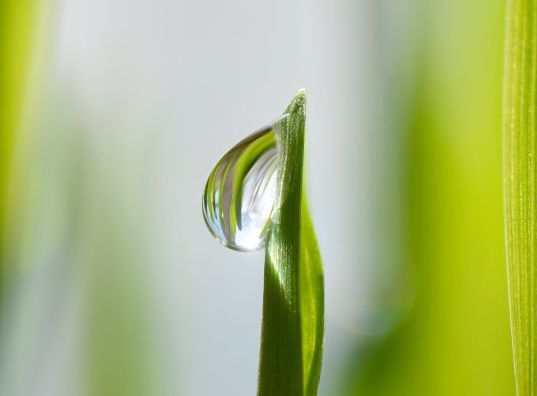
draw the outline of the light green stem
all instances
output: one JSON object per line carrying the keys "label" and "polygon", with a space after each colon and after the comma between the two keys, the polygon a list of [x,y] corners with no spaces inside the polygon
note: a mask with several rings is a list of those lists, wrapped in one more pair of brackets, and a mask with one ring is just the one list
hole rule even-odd
{"label": "light green stem", "polygon": [[509,296],[517,396],[537,395],[537,389],[535,385],[537,351],[536,347],[537,329],[536,324],[537,292],[535,278],[537,269],[536,248],[537,241],[536,204],[537,171],[535,159],[536,153],[536,133],[537,21],[537,2],[530,0],[508,0],[504,100],[504,187]]}

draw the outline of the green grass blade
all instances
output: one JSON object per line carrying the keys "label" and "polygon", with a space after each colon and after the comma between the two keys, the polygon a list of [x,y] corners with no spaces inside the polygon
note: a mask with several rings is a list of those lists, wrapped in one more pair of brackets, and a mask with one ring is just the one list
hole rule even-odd
{"label": "green grass blade", "polygon": [[536,379],[536,367],[537,351],[536,346],[537,332],[536,323],[537,291],[535,281],[537,260],[535,250],[537,242],[536,202],[536,118],[537,36],[537,2],[530,0],[509,0],[508,5],[506,47],[506,64],[504,94],[504,186],[509,296],[511,316],[511,325],[517,394],[521,396],[537,394]]}
{"label": "green grass blade", "polygon": [[304,91],[300,91],[285,111],[288,116],[279,122],[277,127],[279,131],[280,165],[278,176],[277,194],[273,224],[268,237],[265,265],[264,298],[260,365],[258,389],[259,395],[316,395],[321,369],[324,307],[323,278],[320,257],[313,229],[306,205],[303,184],[303,172],[305,129],[305,110],[306,100]]}
{"label": "green grass blade", "polygon": [[301,224],[301,258],[300,265],[302,334],[305,395],[316,395],[321,373],[324,329],[324,280],[321,260],[316,237],[307,205],[305,194],[303,193]]}

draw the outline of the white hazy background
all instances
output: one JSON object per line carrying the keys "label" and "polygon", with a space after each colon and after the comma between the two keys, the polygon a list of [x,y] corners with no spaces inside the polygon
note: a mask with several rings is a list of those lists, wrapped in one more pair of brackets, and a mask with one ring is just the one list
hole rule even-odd
{"label": "white hazy background", "polygon": [[[326,288],[326,329],[324,363],[319,394],[336,395],[347,373],[345,368],[361,341],[388,328],[390,323],[377,323],[377,297],[387,282],[377,274],[394,242],[386,241],[384,250],[378,248],[378,234],[382,231],[376,220],[380,197],[399,187],[390,186],[390,170],[383,165],[387,157],[397,161],[398,134],[391,131],[388,122],[390,83],[396,78],[382,62],[389,65],[401,58],[397,44],[405,40],[404,1],[387,15],[386,4],[369,0],[260,1],[242,0],[218,1],[60,0],[54,12],[50,62],[44,98],[60,117],[76,118],[77,128],[67,129],[68,141],[77,140],[87,154],[92,183],[81,187],[89,206],[94,201],[93,188],[110,191],[103,201],[115,212],[121,212],[124,227],[138,236],[125,244],[144,251],[143,259],[130,269],[141,273],[151,299],[151,318],[159,352],[156,362],[163,395],[253,395],[256,391],[261,320],[264,253],[245,254],[225,249],[209,236],[201,214],[201,195],[207,176],[218,159],[239,140],[278,116],[298,89],[305,86],[308,95],[307,162],[310,203],[324,263]],[[84,284],[84,270],[69,278],[62,274],[62,266],[92,265],[79,253],[59,257],[59,266],[47,269],[37,283],[31,275],[22,284],[13,327],[7,334],[5,344],[47,345],[27,356],[30,347],[15,348],[11,356],[24,362],[2,374],[9,379],[2,386],[25,395],[70,395],[81,386],[76,374],[80,345],[76,340],[83,324],[80,320],[85,289],[65,285],[74,282]],[[106,231],[106,213],[94,208],[87,234],[95,235]],[[66,299],[70,304],[52,319],[44,313],[28,325],[26,317]],[[34,215],[45,220],[50,209],[45,202]],[[391,219],[395,229],[400,221],[395,210]],[[22,378],[31,378],[30,384],[16,384]],[[68,219],[67,208],[55,209]],[[44,236],[34,236],[36,246]],[[19,328],[33,328],[21,335]]]}

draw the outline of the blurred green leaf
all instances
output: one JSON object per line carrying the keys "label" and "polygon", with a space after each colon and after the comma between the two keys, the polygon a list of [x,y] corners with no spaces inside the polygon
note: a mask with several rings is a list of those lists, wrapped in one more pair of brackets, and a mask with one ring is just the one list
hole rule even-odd
{"label": "blurred green leaf", "polygon": [[34,42],[35,42],[36,19],[39,2],[35,0],[0,0],[0,282],[5,272],[3,262],[4,256],[4,237],[7,231],[6,219],[7,215],[8,185],[10,181],[10,175],[15,147],[16,137],[21,127],[22,115]]}
{"label": "blurred green leaf", "polygon": [[536,151],[537,65],[537,2],[530,0],[509,0],[507,10],[506,53],[504,99],[504,182],[509,297],[511,314],[511,326],[515,367],[516,389],[519,396],[533,395],[537,394],[537,367],[535,363],[537,358],[537,287],[535,283],[537,272],[537,258],[535,250],[537,243],[537,223],[536,192],[537,184]]}
{"label": "blurred green leaf", "polygon": [[278,123],[280,150],[280,167],[277,184],[277,195],[272,227],[270,231],[266,253],[262,334],[258,393],[262,396],[273,395],[316,395],[321,370],[324,324],[324,292],[322,268],[318,247],[306,203],[303,178],[305,127],[305,111],[306,101],[305,92],[301,90],[283,113],[289,115]]}
{"label": "blurred green leaf", "polygon": [[401,111],[410,121],[398,126],[408,143],[400,148],[406,153],[401,167],[407,174],[403,181],[406,191],[398,198],[406,201],[406,249],[400,254],[412,269],[416,291],[415,303],[407,318],[378,345],[362,339],[362,346],[358,342],[356,362],[350,375],[355,385],[346,394],[370,396],[440,396],[469,395],[506,396],[514,393],[504,256],[501,165],[501,89],[502,82],[504,1],[496,0],[441,0],[429,1],[417,0],[412,2],[411,12],[399,23],[415,27],[415,52],[409,51],[411,76],[398,64],[383,65],[385,75],[395,75],[388,83],[390,98],[397,108],[387,110],[388,115]]}

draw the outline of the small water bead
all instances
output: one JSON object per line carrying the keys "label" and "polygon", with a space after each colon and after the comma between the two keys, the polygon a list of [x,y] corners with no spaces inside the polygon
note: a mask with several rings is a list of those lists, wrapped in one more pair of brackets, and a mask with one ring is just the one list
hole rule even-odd
{"label": "small water bead", "polygon": [[273,208],[276,195],[276,179],[278,167],[278,148],[275,127],[279,119],[272,124],[255,132],[240,142],[225,154],[215,166],[208,178],[203,196],[202,208],[205,221],[211,233],[219,242],[232,249],[242,251],[251,251],[260,249],[264,246],[268,228],[270,227]]}

